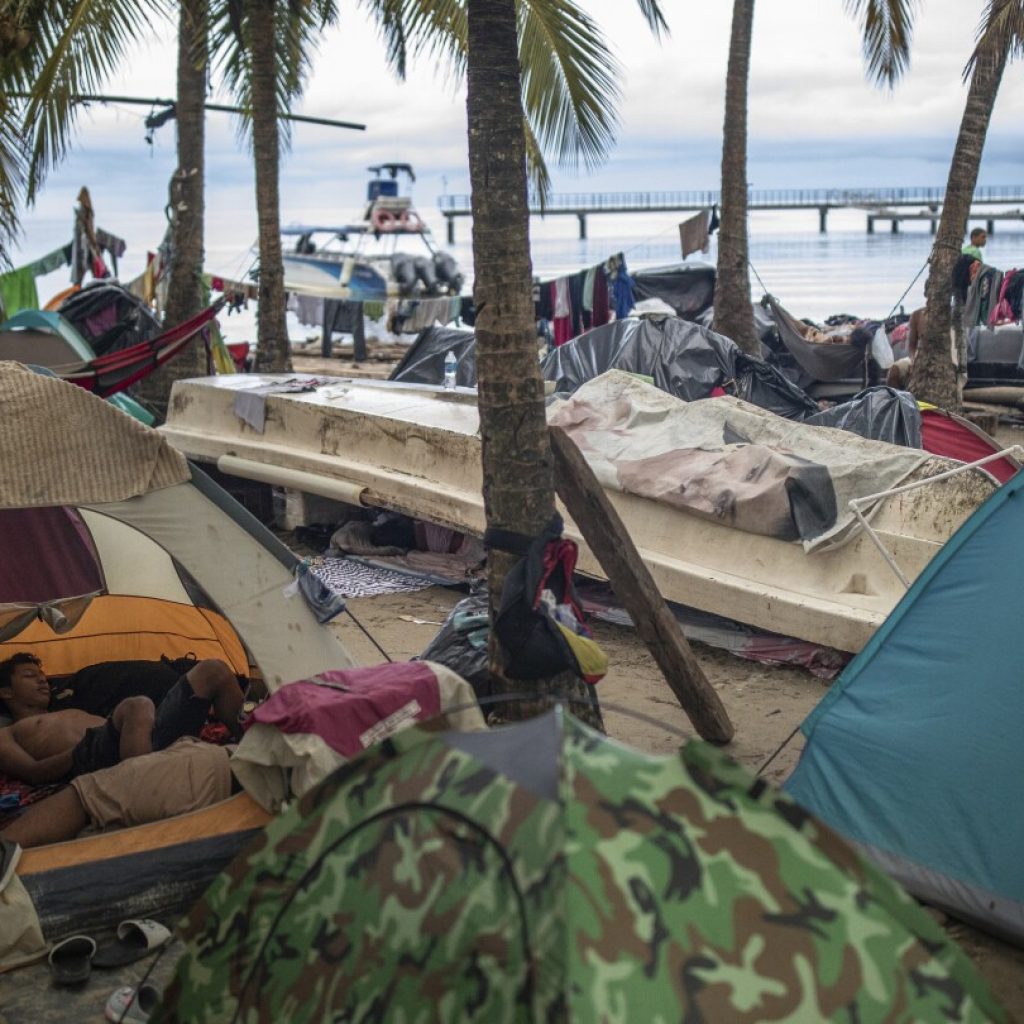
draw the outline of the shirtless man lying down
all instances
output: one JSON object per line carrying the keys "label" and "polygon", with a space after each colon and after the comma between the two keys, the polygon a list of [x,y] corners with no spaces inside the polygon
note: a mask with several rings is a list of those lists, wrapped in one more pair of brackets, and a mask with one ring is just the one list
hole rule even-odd
{"label": "shirtless man lying down", "polygon": [[19,653],[0,663],[0,696],[15,723],[0,730],[0,771],[33,785],[62,781],[116,765],[121,761],[166,748],[183,736],[198,736],[212,706],[219,719],[235,734],[243,696],[236,677],[225,663],[215,659],[200,661],[178,680],[157,708],[148,697],[131,697],[121,701],[107,719],[74,708],[49,712],[51,689],[39,659],[29,653]]}

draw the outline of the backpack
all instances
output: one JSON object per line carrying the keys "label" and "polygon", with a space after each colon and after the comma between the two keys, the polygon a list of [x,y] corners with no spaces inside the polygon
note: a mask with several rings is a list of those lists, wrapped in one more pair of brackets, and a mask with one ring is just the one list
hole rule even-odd
{"label": "backpack", "polygon": [[[506,577],[493,627],[503,655],[505,675],[514,680],[534,680],[553,677],[563,671],[572,670],[587,683],[595,684],[606,674],[608,658],[586,627],[573,582],[578,549],[574,542],[561,536],[564,525],[557,512],[540,535],[531,541],[526,553]],[[504,531],[487,531],[491,540],[504,535]]]}

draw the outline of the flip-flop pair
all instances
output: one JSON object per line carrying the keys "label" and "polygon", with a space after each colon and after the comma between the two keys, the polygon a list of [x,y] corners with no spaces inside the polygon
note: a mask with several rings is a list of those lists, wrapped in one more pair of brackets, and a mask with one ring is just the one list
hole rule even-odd
{"label": "flip-flop pair", "polygon": [[164,925],[149,919],[134,919],[122,922],[118,927],[116,941],[98,948],[91,936],[76,935],[57,943],[49,953],[49,962],[54,984],[66,986],[82,984],[89,976],[92,967],[105,968],[121,967],[137,961],[165,945],[172,935]]}

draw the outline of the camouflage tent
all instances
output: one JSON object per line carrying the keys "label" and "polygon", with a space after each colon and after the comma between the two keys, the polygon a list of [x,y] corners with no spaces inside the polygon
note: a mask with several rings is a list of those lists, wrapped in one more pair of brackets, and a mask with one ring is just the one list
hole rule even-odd
{"label": "camouflage tent", "polygon": [[486,733],[402,732],[348,764],[276,819],[212,886],[186,920],[187,948],[156,1020],[186,1022],[413,1022],[898,1020],[956,1021],[1002,1019],[1002,1013],[966,959],[929,917],[825,827],[710,747],[690,744],[678,757],[653,757],[624,748],[556,710],[531,722]]}

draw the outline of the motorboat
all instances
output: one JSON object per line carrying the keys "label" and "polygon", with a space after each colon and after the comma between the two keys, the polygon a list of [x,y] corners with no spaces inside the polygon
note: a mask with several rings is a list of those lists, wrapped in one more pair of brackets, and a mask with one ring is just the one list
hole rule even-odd
{"label": "motorboat", "polygon": [[282,229],[282,237],[293,241],[283,254],[286,291],[298,294],[361,302],[453,296],[460,295],[464,279],[453,256],[437,247],[429,227],[416,210],[409,194],[400,194],[403,181],[414,182],[414,169],[407,163],[388,163],[368,168],[373,175],[367,186],[366,204],[358,220],[338,225],[292,224]]}

